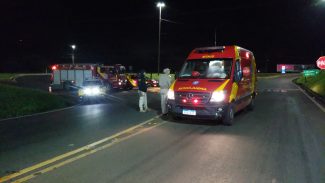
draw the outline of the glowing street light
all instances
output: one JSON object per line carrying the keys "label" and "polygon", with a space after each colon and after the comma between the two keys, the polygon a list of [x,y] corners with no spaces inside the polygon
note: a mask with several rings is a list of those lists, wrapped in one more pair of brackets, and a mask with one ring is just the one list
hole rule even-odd
{"label": "glowing street light", "polygon": [[74,64],[75,58],[75,54],[74,56],[75,53],[76,45],[72,44],[74,45],[71,45],[72,51],[72,64]]}
{"label": "glowing street light", "polygon": [[158,66],[157,70],[159,74],[160,72],[160,48],[161,32],[161,12],[163,7],[165,7],[165,3],[161,2],[159,2],[158,1],[157,6],[159,9],[159,31],[158,46],[158,60],[157,58],[158,62]]}

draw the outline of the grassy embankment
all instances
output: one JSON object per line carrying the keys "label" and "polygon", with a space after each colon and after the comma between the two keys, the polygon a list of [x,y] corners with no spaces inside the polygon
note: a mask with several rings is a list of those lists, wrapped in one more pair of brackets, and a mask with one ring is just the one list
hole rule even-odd
{"label": "grassy embankment", "polygon": [[45,92],[37,90],[23,88],[1,84],[0,85],[0,119],[25,115],[41,112],[43,112],[55,109],[66,107],[73,105],[72,99],[62,97]]}
{"label": "grassy embankment", "polygon": [[257,73],[257,77],[274,77],[281,76],[281,73]]}
{"label": "grassy embankment", "polygon": [[315,76],[310,76],[305,78],[302,74],[298,79],[297,79],[294,81],[298,84],[304,85],[306,87],[318,94],[324,97],[325,97],[325,70],[322,70],[319,74]]}
{"label": "grassy embankment", "polygon": [[15,73],[0,73],[0,80],[8,80],[12,77],[16,75]]}

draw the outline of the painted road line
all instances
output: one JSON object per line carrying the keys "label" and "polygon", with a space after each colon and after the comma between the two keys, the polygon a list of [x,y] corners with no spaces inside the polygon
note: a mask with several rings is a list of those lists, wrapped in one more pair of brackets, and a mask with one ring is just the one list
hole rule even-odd
{"label": "painted road line", "polygon": [[118,133],[95,142],[82,147],[72,151],[66,153],[55,157],[37,164],[30,167],[28,167],[17,172],[3,177],[0,177],[0,183],[8,181],[19,176],[21,176],[32,171],[39,169],[43,167],[54,163],[64,159],[82,152],[82,151],[86,151],[92,149],[97,146],[101,144],[109,141],[123,134],[125,134],[131,132],[135,129],[145,125],[156,119],[158,119],[160,115],[158,115],[154,117],[137,125],[136,125]]}
{"label": "painted road line", "polygon": [[104,95],[109,98],[112,98],[117,100],[121,102],[122,100],[122,102],[125,101],[121,98],[108,94]]}
{"label": "painted road line", "polygon": [[65,110],[71,109],[75,107],[81,105],[79,104],[75,105],[69,107],[57,109],[52,110],[44,112],[36,113],[28,115],[26,115],[15,117],[3,119],[0,119],[0,122],[11,120],[23,118],[31,117],[45,114],[57,112]]}
{"label": "painted road line", "polygon": [[304,90],[297,86],[298,89],[303,93],[317,106],[325,113],[325,108],[313,98],[307,94]]}
{"label": "painted road line", "polygon": [[117,140],[116,140],[104,145],[88,151],[77,156],[70,158],[66,160],[50,166],[44,169],[40,170],[35,173],[29,175],[25,177],[19,179],[13,182],[24,182],[43,174],[59,168],[63,166],[71,163],[77,160],[81,159],[97,152],[103,150],[121,142],[122,142],[135,136],[141,134],[154,128],[162,125],[166,123],[166,121],[163,121],[159,123],[151,123],[152,125],[148,128],[140,129],[140,130],[123,137],[119,139],[118,137]]}

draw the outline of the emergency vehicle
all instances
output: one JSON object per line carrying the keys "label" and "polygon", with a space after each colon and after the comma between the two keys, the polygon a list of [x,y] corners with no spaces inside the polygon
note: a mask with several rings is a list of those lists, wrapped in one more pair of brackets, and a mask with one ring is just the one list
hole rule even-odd
{"label": "emergency vehicle", "polygon": [[64,89],[68,90],[72,88],[81,88],[85,80],[90,79],[94,79],[98,77],[96,70],[99,65],[97,64],[85,63],[81,63],[83,64],[56,64],[51,67],[52,71],[51,78],[51,88],[54,89]]}
{"label": "emergency vehicle", "polygon": [[102,65],[98,67],[97,68],[97,72],[102,80],[103,80],[108,87],[110,89],[114,88],[115,89],[128,89],[132,86],[131,85],[128,81],[126,73],[126,67],[120,64],[116,64],[114,65]]}
{"label": "emergency vehicle", "polygon": [[252,52],[238,46],[221,46],[219,47],[211,47],[197,48],[192,51],[187,58],[180,72],[178,77],[171,86],[168,92],[168,98],[167,105],[169,113],[176,119],[184,117],[202,119],[222,119],[223,123],[227,125],[232,125],[235,113],[245,108],[253,109],[254,105],[254,101],[256,94],[256,65],[254,56]]}
{"label": "emergency vehicle", "polygon": [[66,89],[68,90],[72,88],[81,88],[86,80],[98,79],[102,80],[105,86],[109,89],[115,88],[122,89],[126,88],[128,83],[126,78],[125,71],[125,67],[119,64],[116,64],[112,66],[106,66],[101,64],[85,63],[78,64],[56,64],[51,67],[52,71],[51,80],[51,89]]}

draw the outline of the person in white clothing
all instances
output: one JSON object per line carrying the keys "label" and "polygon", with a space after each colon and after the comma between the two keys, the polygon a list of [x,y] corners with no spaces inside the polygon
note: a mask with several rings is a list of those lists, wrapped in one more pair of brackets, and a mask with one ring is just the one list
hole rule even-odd
{"label": "person in white clothing", "polygon": [[169,88],[171,85],[170,69],[168,68],[166,68],[163,70],[163,74],[160,74],[159,77],[160,92],[161,98],[161,104],[162,114],[165,115],[166,115],[168,111],[167,108],[166,104],[167,102],[167,95]]}

